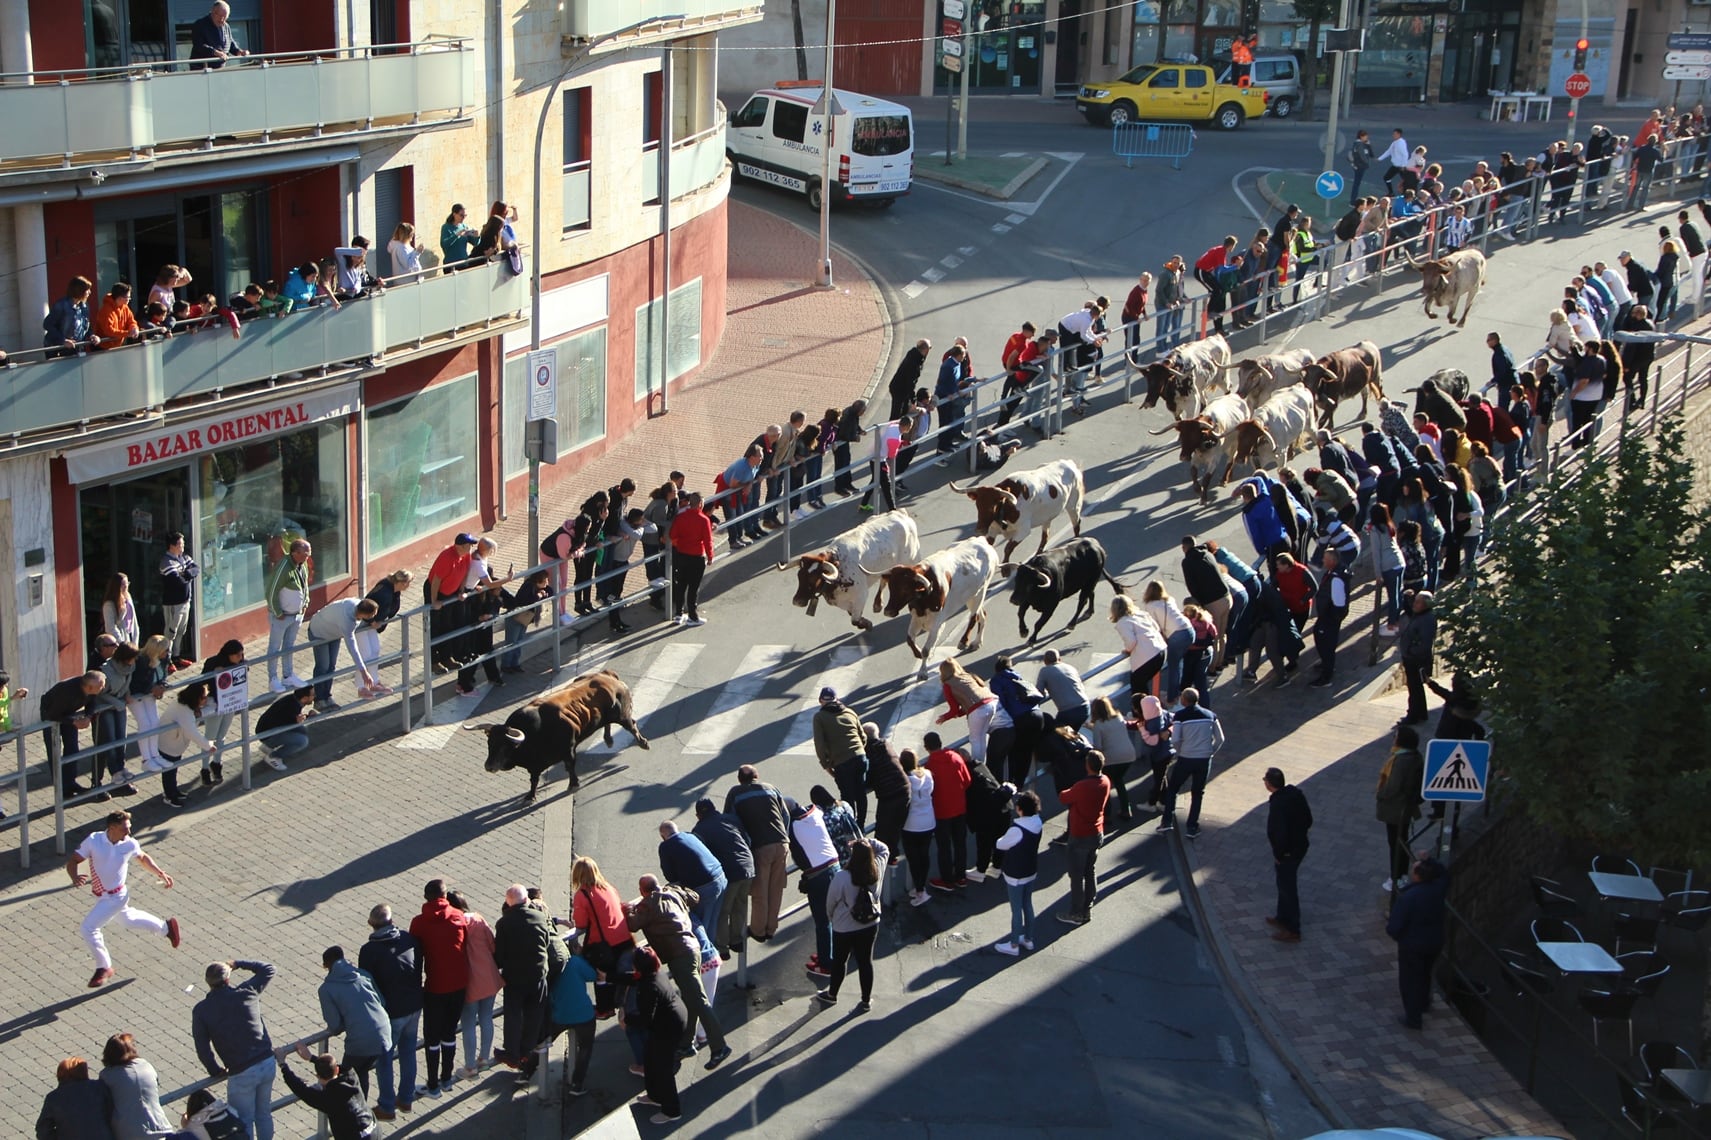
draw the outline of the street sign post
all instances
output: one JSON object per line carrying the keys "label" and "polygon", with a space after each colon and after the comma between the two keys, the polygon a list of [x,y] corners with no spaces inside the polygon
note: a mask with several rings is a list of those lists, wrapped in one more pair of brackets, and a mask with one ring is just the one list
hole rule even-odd
{"label": "street sign post", "polygon": [[1711,80],[1711,64],[1705,65],[1676,65],[1666,66],[1663,70],[1662,76],[1663,80],[1684,81],[1694,81]]}
{"label": "street sign post", "polygon": [[1432,740],[1428,745],[1424,773],[1422,795],[1426,801],[1479,802],[1485,799],[1492,745],[1487,741],[1457,740]]}
{"label": "street sign post", "polygon": [[1692,66],[1711,65],[1711,50],[1672,50],[1667,52],[1664,61],[1666,66],[1673,66],[1677,65]]}
{"label": "street sign post", "polygon": [[1576,72],[1567,78],[1564,85],[1565,94],[1571,98],[1577,100],[1591,93],[1592,81],[1587,74]]}
{"label": "street sign post", "polygon": [[527,370],[530,378],[528,406],[526,420],[531,421],[546,419],[556,416],[557,408],[556,383],[556,350],[549,349],[529,353],[527,357]]}

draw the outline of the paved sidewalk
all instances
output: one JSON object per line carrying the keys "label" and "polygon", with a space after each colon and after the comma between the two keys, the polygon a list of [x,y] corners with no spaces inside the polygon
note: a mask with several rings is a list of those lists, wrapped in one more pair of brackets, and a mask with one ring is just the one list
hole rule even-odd
{"label": "paved sidewalk", "polygon": [[[562,782],[548,789],[536,811],[520,809],[518,775],[484,773],[485,738],[437,725],[399,739],[397,705],[388,700],[381,715],[343,714],[310,722],[311,749],[278,775],[258,765],[255,791],[239,792],[231,753],[224,785],[204,791],[188,766],[182,777],[193,807],[170,815],[161,807],[154,780],[139,781],[142,796],[110,805],[132,809],[143,845],[178,881],[169,894],[133,865],[136,906],[184,920],[185,946],[179,951],[113,924],[107,935],[120,978],[99,992],[83,988],[92,967],[76,931],[91,897],[67,888],[61,858],[51,853],[51,817],[36,824],[35,864],[25,872],[9,857],[0,876],[0,959],[9,963],[12,982],[0,995],[0,1062],[15,1078],[0,1095],[0,1118],[9,1134],[25,1134],[62,1056],[98,1057],[109,1034],[132,1031],[168,1093],[202,1078],[188,1031],[206,961],[233,957],[270,960],[280,971],[263,1000],[270,1030],[281,1044],[319,1029],[320,951],[338,942],[354,959],[371,905],[390,901],[402,925],[419,909],[423,881],[438,874],[463,884],[476,908],[495,920],[508,882],[538,882],[561,896],[571,820]],[[879,287],[852,260],[834,252],[835,292],[811,287],[817,248],[813,235],[735,201],[730,206],[728,319],[723,343],[699,378],[659,417],[584,470],[544,508],[546,517],[627,474],[645,487],[676,466],[704,487],[761,427],[799,406],[815,414],[860,396],[886,368],[892,330]],[[531,1113],[509,1074],[488,1074],[442,1100],[418,1099],[415,1113],[386,1128],[389,1134],[441,1133],[479,1115],[481,1134],[522,1138],[531,1127],[556,1128],[557,1111]],[[473,716],[525,700],[551,679],[528,675],[497,691],[486,686],[459,711]],[[69,847],[97,828],[109,805],[86,804],[68,810]],[[495,532],[503,550],[522,554],[527,513],[519,509]],[[281,1136],[306,1135],[314,1118],[299,1107],[280,1116]],[[350,684],[341,682],[334,695],[349,700]]]}
{"label": "paved sidewalk", "polygon": [[[1394,945],[1384,932],[1388,897],[1379,887],[1386,870],[1385,832],[1374,816],[1374,789],[1396,721],[1406,710],[1406,693],[1393,692],[1371,701],[1349,681],[1329,695],[1298,682],[1285,690],[1248,686],[1240,697],[1221,687],[1212,706],[1225,720],[1230,740],[1206,793],[1200,838],[1182,841],[1203,904],[1226,961],[1233,964],[1258,1013],[1285,1042],[1316,1087],[1357,1127],[1402,1126],[1450,1136],[1529,1133],[1567,1135],[1500,1065],[1458,1014],[1438,999],[1422,1033],[1401,1028]],[[1266,836],[1267,797],[1261,776],[1273,764],[1306,793],[1315,818],[1310,851],[1300,871],[1304,940],[1293,945],[1274,942],[1264,917],[1275,912],[1274,866]],[[1303,674],[1314,656],[1303,654]]]}

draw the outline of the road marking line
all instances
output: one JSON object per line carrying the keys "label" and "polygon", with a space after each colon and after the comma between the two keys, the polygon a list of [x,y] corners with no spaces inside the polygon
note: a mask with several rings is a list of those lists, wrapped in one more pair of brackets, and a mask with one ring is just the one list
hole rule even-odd
{"label": "road marking line", "polygon": [[939,264],[946,269],[954,269],[962,264],[962,258],[954,255],[947,255],[941,259]]}
{"label": "road marking line", "polygon": [[926,291],[927,285],[917,280],[902,287],[901,292],[908,298],[912,299],[916,298]]}
{"label": "road marking line", "polygon": [[942,685],[935,674],[915,683],[899,701],[884,735],[899,741],[903,747],[918,747],[921,736],[933,729],[937,706],[943,695]]}
{"label": "road marking line", "polygon": [[1001,158],[1015,158],[1026,157],[1025,152],[1006,152],[1000,155]]}
{"label": "road marking line", "polygon": [[1230,1037],[1219,1033],[1216,1040],[1218,1052],[1223,1063],[1228,1067],[1236,1067],[1236,1055]]}
{"label": "road marking line", "polygon": [[812,738],[814,717],[819,708],[818,694],[823,687],[830,687],[841,693],[847,692],[858,682],[862,664],[866,656],[864,649],[851,645],[837,647],[832,653],[832,667],[820,675],[811,685],[807,694],[808,705],[791,720],[785,736],[785,746],[780,750],[786,755],[816,755]]}
{"label": "road marking line", "polygon": [[979,247],[973,246],[964,246],[959,248],[959,253],[965,258],[969,258],[975,256],[979,251]]}
{"label": "road marking line", "polygon": [[[640,678],[632,687],[632,708],[638,724],[645,732],[652,714],[669,701],[682,677],[705,648],[705,644],[673,641],[665,645]],[[613,745],[607,746],[602,738],[585,750],[588,754],[602,754],[616,752],[630,743],[615,735]]]}
{"label": "road marking line", "polygon": [[992,232],[1000,234],[1006,233],[1010,231],[1012,226],[1002,223],[994,223],[991,228]]}
{"label": "road marking line", "polygon": [[1051,157],[1059,159],[1065,164],[1063,168],[1036,200],[1028,203],[1011,202],[1008,207],[1016,212],[1031,216],[1037,212],[1046,199],[1084,156],[1081,152],[1047,152]]}
{"label": "road marking line", "polygon": [[1013,226],[1023,224],[1027,219],[1023,214],[1013,213],[1006,217],[1005,221]]}
{"label": "road marking line", "polygon": [[717,755],[738,735],[747,706],[761,696],[772,672],[780,665],[791,658],[795,651],[792,646],[769,644],[752,646],[740,661],[735,675],[718,688],[718,695],[708,715],[703,719],[681,753],[687,755]]}
{"label": "road marking line", "polygon": [[921,272],[920,278],[930,283],[936,283],[943,279],[944,274],[941,270],[935,267],[929,267]]}

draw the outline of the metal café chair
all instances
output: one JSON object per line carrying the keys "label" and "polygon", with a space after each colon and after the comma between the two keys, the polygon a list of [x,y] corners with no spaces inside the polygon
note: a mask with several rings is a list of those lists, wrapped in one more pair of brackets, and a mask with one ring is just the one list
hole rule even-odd
{"label": "metal caf\u00e9 chair", "polygon": [[1675,892],[1667,895],[1663,909],[1663,922],[1673,928],[1683,930],[1696,939],[1699,932],[1711,918],[1711,891],[1701,889]]}
{"label": "metal caf\u00e9 chair", "polygon": [[1580,912],[1579,903],[1563,890],[1561,884],[1542,876],[1535,875],[1530,877],[1531,891],[1541,914],[1547,917],[1564,919],[1576,917]]}
{"label": "metal caf\u00e9 chair", "polygon": [[1595,873],[1631,875],[1637,877],[1645,877],[1636,862],[1630,858],[1623,856],[1597,855],[1592,858],[1591,871]]}
{"label": "metal caf\u00e9 chair", "polygon": [[1665,896],[1673,893],[1687,891],[1693,889],[1693,873],[1691,869],[1684,870],[1654,866],[1649,869],[1648,876]]}
{"label": "metal caf\u00e9 chair", "polygon": [[1617,956],[1621,957],[1623,941],[1644,945],[1649,951],[1657,948],[1658,930],[1663,918],[1657,914],[1631,914],[1618,912],[1614,918],[1615,947]]}
{"label": "metal caf\u00e9 chair", "polygon": [[1502,975],[1518,997],[1524,997],[1528,992],[1541,997],[1553,993],[1554,987],[1548,975],[1532,965],[1526,952],[1501,947],[1497,952],[1501,962]]}
{"label": "metal caf\u00e9 chair", "polygon": [[1622,964],[1624,984],[1642,997],[1653,997],[1670,971],[1670,966],[1657,951],[1634,951],[1617,956],[1617,960]]}
{"label": "metal caf\u00e9 chair", "polygon": [[1586,942],[1585,938],[1575,925],[1563,918],[1543,917],[1534,920],[1531,925],[1531,932],[1535,943],[1548,942]]}
{"label": "metal caf\u00e9 chair", "polygon": [[1633,1009],[1641,995],[1634,989],[1604,989],[1588,988],[1577,993],[1577,1000],[1583,1011],[1592,1018],[1595,1048],[1600,1047],[1599,1028],[1602,1022],[1620,1022],[1626,1025],[1630,1054],[1633,1050]]}

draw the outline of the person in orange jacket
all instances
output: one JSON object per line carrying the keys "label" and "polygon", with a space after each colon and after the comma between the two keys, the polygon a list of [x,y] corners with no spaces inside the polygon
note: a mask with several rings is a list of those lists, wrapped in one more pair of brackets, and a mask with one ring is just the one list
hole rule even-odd
{"label": "person in orange jacket", "polygon": [[92,333],[98,339],[100,348],[115,348],[140,339],[141,335],[136,317],[129,304],[131,289],[129,285],[121,282],[114,285],[103,302],[93,321]]}

